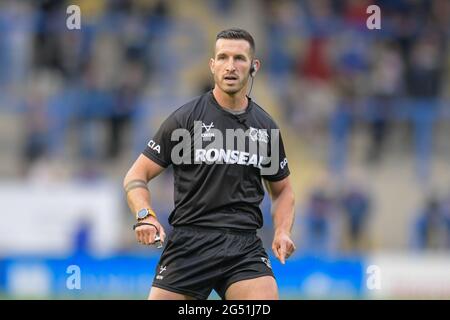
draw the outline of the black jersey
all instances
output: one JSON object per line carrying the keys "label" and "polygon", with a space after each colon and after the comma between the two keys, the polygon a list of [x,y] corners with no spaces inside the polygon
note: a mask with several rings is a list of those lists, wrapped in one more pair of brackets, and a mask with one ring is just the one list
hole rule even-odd
{"label": "black jersey", "polygon": [[209,92],[184,105],[172,113],[163,123],[144,151],[144,155],[163,167],[173,165],[174,179],[174,210],[170,213],[169,222],[172,226],[193,225],[208,227],[243,229],[260,229],[263,224],[262,214],[259,206],[264,197],[263,178],[269,181],[279,181],[290,174],[283,144],[278,127],[270,115],[249,98],[248,106],[242,114],[234,114],[221,107],[214,97],[213,92]]}

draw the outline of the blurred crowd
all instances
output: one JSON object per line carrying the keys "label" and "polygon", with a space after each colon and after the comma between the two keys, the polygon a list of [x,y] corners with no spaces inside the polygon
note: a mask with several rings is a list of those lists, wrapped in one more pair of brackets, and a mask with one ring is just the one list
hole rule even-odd
{"label": "blurred crowd", "polygon": [[[223,27],[210,28],[212,21],[223,21],[237,13],[244,5],[253,13],[245,23],[251,33],[256,29],[257,55],[264,63],[256,86],[269,88],[279,108],[281,125],[314,148],[327,148],[329,171],[345,175],[351,150],[350,141],[359,125],[363,126],[368,137],[365,159],[370,165],[382,163],[388,153],[404,151],[404,143],[417,160],[417,173],[424,184],[430,176],[430,166],[436,124],[449,121],[450,55],[448,45],[450,34],[450,2],[446,0],[356,0],[250,1],[228,0],[195,1],[131,0],[61,1],[57,0],[27,1],[3,0],[0,4],[0,112],[18,112],[22,118],[23,138],[20,147],[20,176],[26,177],[55,160],[67,166],[77,162],[76,172],[69,176],[76,179],[121,178],[130,162],[143,148],[162,118],[187,98],[200,94],[211,87],[210,79],[205,80],[207,58],[211,55],[214,36]],[[303,243],[307,249],[328,251],[334,248],[357,250],[369,246],[365,229],[373,208],[372,196],[365,186],[343,187],[331,193],[322,188],[312,190],[304,206],[298,208]],[[426,204],[414,230],[416,246],[423,248],[433,246],[429,234],[436,224],[445,231],[443,220],[449,225],[449,202],[433,199]],[[82,11],[82,30],[69,30],[65,26],[69,4],[79,4]],[[381,7],[381,30],[368,30],[366,9],[371,3]],[[170,183],[165,183],[158,205],[169,211],[167,204],[171,202]],[[185,81],[181,72],[193,67],[205,69],[195,81]],[[389,140],[394,130],[406,131],[406,141],[392,147]],[[125,164],[117,162],[115,170],[104,172],[104,165],[125,157]],[[202,3],[203,11],[187,10],[195,3]],[[171,179],[167,173],[162,179],[167,182]]]}
{"label": "blurred crowd", "polygon": [[367,230],[367,224],[370,218],[372,202],[369,191],[359,185],[354,184],[338,191],[327,190],[326,188],[318,188],[314,189],[308,199],[304,214],[299,215],[301,220],[300,223],[301,237],[299,243],[302,243],[302,249],[308,252],[318,254],[326,253],[331,254],[339,252],[361,252],[368,251],[371,245]]}
{"label": "blurred crowd", "polygon": [[[450,78],[448,41],[450,36],[450,3],[446,1],[321,1],[265,1],[266,28],[269,39],[268,65],[273,76],[273,86],[278,85],[278,97],[286,107],[285,120],[299,130],[299,134],[314,140],[318,132],[324,131],[330,133],[330,169],[338,173],[345,170],[346,158],[353,129],[359,125],[365,126],[368,133],[366,156],[368,163],[376,163],[383,159],[392,129],[399,124],[405,123],[409,128],[409,136],[418,159],[418,173],[424,182],[428,178],[430,159],[432,152],[433,126],[445,115],[448,122]],[[377,4],[381,9],[381,31],[368,31],[366,21],[368,16],[366,9],[371,4]]]}
{"label": "blurred crowd", "polygon": [[[312,254],[335,254],[341,252],[367,252],[374,248],[368,227],[374,210],[374,200],[370,190],[360,185],[353,184],[349,187],[336,191],[321,187],[316,188],[309,196],[303,213],[299,212],[297,224],[301,234],[297,242],[301,244],[300,249]],[[412,213],[407,229],[410,237],[409,249],[420,251],[441,251],[450,250],[450,196],[440,196],[433,194],[426,198],[417,211]]]}
{"label": "blurred crowd", "polygon": [[450,250],[450,196],[439,197],[436,195],[430,195],[416,215],[412,227],[412,247],[418,250]]}

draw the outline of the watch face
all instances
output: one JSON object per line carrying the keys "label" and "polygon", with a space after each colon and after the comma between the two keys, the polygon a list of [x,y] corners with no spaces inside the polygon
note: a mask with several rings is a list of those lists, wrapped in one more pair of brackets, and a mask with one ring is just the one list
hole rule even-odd
{"label": "watch face", "polygon": [[141,219],[145,218],[148,214],[147,210],[145,209],[140,210],[137,214],[137,218],[139,219]]}

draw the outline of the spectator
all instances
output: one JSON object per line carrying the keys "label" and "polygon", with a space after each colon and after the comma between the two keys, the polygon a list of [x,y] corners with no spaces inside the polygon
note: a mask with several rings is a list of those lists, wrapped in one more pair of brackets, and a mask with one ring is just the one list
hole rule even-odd
{"label": "spectator", "polygon": [[113,159],[117,157],[122,150],[124,131],[130,124],[137,110],[139,99],[141,95],[142,87],[145,82],[145,76],[143,71],[144,67],[141,63],[129,63],[126,65],[123,79],[116,96],[115,103],[113,101],[113,108],[112,113],[109,119],[110,127],[110,134],[108,150],[108,158]]}
{"label": "spectator", "polygon": [[316,189],[312,194],[307,207],[305,218],[304,243],[306,251],[318,254],[330,253],[336,250],[336,245],[339,246],[335,232],[336,231],[335,210],[334,204],[331,198],[326,194],[324,190]]}
{"label": "spectator", "polygon": [[369,111],[371,143],[368,152],[367,158],[369,162],[374,163],[382,160],[385,144],[386,137],[389,131],[389,121],[392,116],[392,112],[394,108],[395,99],[399,97],[402,90],[403,68],[403,63],[399,49],[395,43],[381,43],[375,58],[371,76],[372,90],[374,98]]}
{"label": "spectator", "polygon": [[350,250],[355,250],[360,251],[364,245],[365,234],[364,234],[371,208],[369,196],[362,188],[354,187],[344,194],[341,200],[346,223],[348,227],[348,231]]}
{"label": "spectator", "polygon": [[441,205],[442,213],[444,221],[445,231],[445,248],[450,251],[450,194],[449,194],[442,200]]}
{"label": "spectator", "polygon": [[438,103],[437,99],[442,87],[442,82],[443,48],[440,40],[439,35],[430,30],[426,30],[413,45],[409,61],[407,72],[407,81],[409,93],[413,99],[411,104],[412,108],[411,112],[415,129],[415,141],[419,176],[423,182],[427,182],[429,175],[429,169],[431,158],[433,129]]}
{"label": "spectator", "polygon": [[428,198],[415,223],[414,228],[414,233],[415,247],[422,250],[432,249],[433,250],[445,248],[445,228],[444,230],[445,223],[439,203],[438,199],[433,196]]}

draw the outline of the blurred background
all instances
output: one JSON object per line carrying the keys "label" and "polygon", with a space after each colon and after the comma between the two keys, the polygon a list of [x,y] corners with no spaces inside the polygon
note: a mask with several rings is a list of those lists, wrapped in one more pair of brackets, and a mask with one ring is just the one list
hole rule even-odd
{"label": "blurred background", "polygon": [[[450,51],[450,0],[396,0],[376,1],[354,0],[245,0],[172,0],[20,1],[1,0],[0,11],[0,298],[101,299],[145,299],[149,291],[160,251],[138,245],[131,227],[134,219],[127,206],[122,187],[123,176],[165,118],[176,108],[213,87],[207,61],[212,57],[216,33],[228,27],[240,27],[249,31],[256,40],[256,54],[263,64],[255,79],[252,98],[272,115],[282,130],[296,194],[296,217],[293,234],[298,250],[284,267],[271,256],[282,299],[335,298],[364,299],[450,298]],[[173,180],[170,168],[150,183],[153,206],[168,229],[167,218],[173,207]],[[265,226],[259,233],[269,252],[273,233],[269,198],[262,203]],[[67,6],[74,4],[81,8],[81,31],[66,28]],[[381,30],[368,30],[366,8],[373,3],[381,8]]]}

